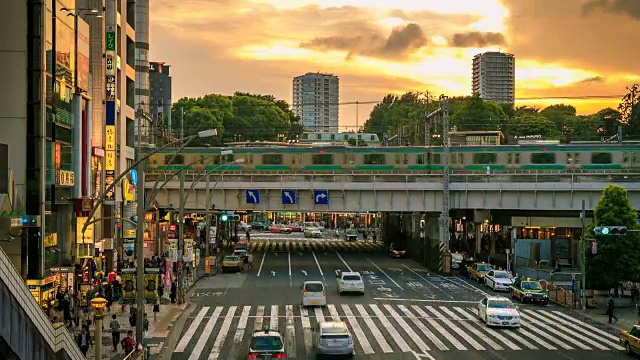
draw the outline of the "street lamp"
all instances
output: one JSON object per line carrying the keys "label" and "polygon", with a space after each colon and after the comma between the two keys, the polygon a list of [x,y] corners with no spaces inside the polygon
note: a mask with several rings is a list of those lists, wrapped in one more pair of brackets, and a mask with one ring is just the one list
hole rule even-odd
{"label": "street lamp", "polygon": [[94,311],[95,327],[95,336],[94,334],[95,342],[95,359],[102,359],[102,321],[104,317],[105,313],[105,309],[107,302],[105,298],[98,297],[91,300],[90,303],[91,306]]}

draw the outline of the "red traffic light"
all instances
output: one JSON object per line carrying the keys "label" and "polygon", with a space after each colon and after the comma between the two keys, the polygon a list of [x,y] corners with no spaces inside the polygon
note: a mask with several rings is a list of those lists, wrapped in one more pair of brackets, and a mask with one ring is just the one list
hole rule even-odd
{"label": "red traffic light", "polygon": [[596,242],[592,242],[591,250],[592,254],[597,254],[597,244]]}
{"label": "red traffic light", "polygon": [[621,227],[619,230],[619,234],[622,235],[626,235],[627,233],[627,228],[625,227]]}
{"label": "red traffic light", "polygon": [[617,227],[612,227],[610,233],[612,235],[619,235],[620,233],[620,229]]}

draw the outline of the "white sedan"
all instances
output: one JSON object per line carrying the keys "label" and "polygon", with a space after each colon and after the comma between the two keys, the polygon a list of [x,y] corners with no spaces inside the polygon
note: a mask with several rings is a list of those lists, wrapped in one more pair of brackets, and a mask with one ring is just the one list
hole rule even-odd
{"label": "white sedan", "polygon": [[492,270],[487,273],[484,277],[485,285],[493,290],[509,291],[511,290],[510,286],[514,283],[515,280],[509,272],[501,270]]}
{"label": "white sedan", "polygon": [[515,305],[509,299],[501,297],[486,297],[478,303],[478,317],[489,326],[508,327],[520,327],[520,315]]}

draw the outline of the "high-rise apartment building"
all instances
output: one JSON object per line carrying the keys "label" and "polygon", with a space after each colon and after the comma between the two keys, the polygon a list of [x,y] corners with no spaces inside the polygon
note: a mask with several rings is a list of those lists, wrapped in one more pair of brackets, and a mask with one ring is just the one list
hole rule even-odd
{"label": "high-rise apartment building", "polygon": [[144,113],[146,116],[137,116],[135,122],[135,142],[140,141],[140,146],[146,146],[153,143],[153,128],[152,117],[149,116],[151,107],[149,81],[149,43],[150,39],[149,28],[149,0],[136,0],[135,3],[135,99],[135,111]]}
{"label": "high-rise apartment building", "polygon": [[[154,132],[154,136],[159,137],[163,136],[168,133],[171,122],[170,115],[171,117],[172,89],[172,79],[170,75],[170,66],[162,62],[149,62],[150,101],[151,107],[150,114],[151,118],[155,120]],[[164,121],[165,115],[167,118],[167,122]]]}
{"label": "high-rise apartment building", "polygon": [[472,70],[472,93],[479,96],[483,99],[493,101],[500,104],[513,104],[515,99],[515,58],[513,54],[497,52],[485,52],[474,56]]}
{"label": "high-rise apartment building", "polygon": [[293,79],[293,113],[300,117],[304,129],[314,132],[338,132],[339,124],[339,78],[332,74],[325,74],[319,73],[307,73],[304,75],[298,76]]}

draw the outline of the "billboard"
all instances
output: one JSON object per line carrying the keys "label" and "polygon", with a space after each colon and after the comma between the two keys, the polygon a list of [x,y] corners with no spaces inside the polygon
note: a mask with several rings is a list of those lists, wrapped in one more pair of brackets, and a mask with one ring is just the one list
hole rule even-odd
{"label": "billboard", "polygon": [[78,38],[77,63],[78,68],[77,70],[78,78],[76,79],[78,88],[85,91],[89,91],[89,71],[90,73],[89,64],[90,49],[89,42],[89,25],[83,20],[79,18],[78,21]]}

